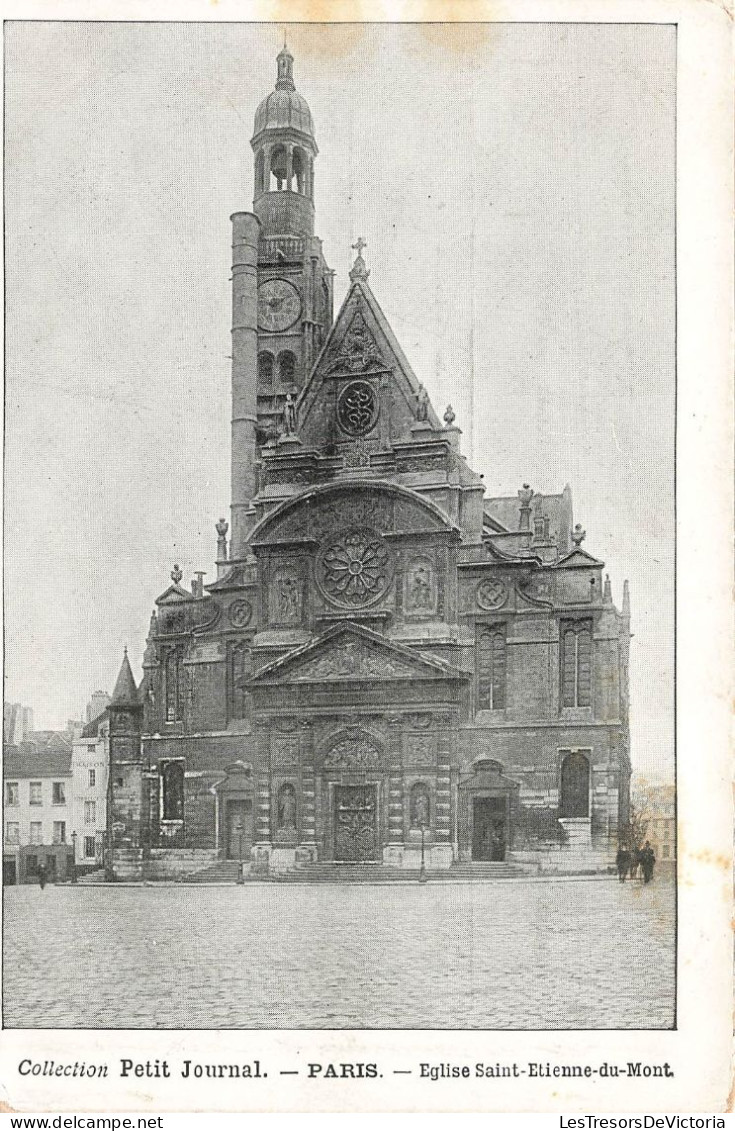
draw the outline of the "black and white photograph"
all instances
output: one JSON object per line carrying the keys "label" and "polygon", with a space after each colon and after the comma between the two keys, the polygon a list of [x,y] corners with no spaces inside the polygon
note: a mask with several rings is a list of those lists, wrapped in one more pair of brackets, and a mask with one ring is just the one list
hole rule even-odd
{"label": "black and white photograph", "polygon": [[677,407],[677,27],[675,22],[364,23],[12,21],[5,22],[5,687],[3,741],[3,1025],[5,1030],[670,1031],[677,1030],[676,453]]}

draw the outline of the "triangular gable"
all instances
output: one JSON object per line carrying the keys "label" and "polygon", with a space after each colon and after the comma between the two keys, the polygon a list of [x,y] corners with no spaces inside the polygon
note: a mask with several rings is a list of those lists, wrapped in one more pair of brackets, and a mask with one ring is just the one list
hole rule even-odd
{"label": "triangular gable", "polygon": [[468,680],[470,675],[435,658],[417,653],[406,647],[389,642],[378,634],[355,624],[337,625],[325,633],[317,641],[301,647],[262,668],[249,682],[248,686],[278,683],[368,680],[431,679]]}
{"label": "triangular gable", "polygon": [[188,602],[196,599],[192,594],[177,584],[172,584],[169,588],[155,600],[155,604],[160,606],[165,605],[179,604],[183,602]]}
{"label": "triangular gable", "polygon": [[578,547],[560,559],[556,564],[555,568],[603,568],[605,563],[594,557],[582,549]]}
{"label": "triangular gable", "polygon": [[[308,425],[309,417],[325,379],[339,375],[356,377],[383,372],[393,374],[395,389],[401,393],[410,412],[415,417],[420,384],[413,371],[371,289],[364,279],[357,279],[352,284],[331,329],[297,405],[300,433]],[[431,404],[427,404],[427,422],[435,428],[440,428],[441,424]]]}

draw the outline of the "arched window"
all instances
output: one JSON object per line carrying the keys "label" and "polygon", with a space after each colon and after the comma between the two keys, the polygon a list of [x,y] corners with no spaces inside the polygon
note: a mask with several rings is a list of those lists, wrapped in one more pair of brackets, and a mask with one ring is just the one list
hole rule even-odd
{"label": "arched window", "polygon": [[166,820],[183,820],[184,814],[184,766],[182,760],[161,763],[161,819]]}
{"label": "arched window", "polygon": [[282,385],[290,385],[296,383],[296,359],[294,353],[288,350],[284,350],[278,355],[279,375],[279,379]]}
{"label": "arched window", "polygon": [[286,150],[282,145],[272,151],[270,162],[270,170],[276,180],[276,186],[278,191],[282,191],[285,186],[287,178],[287,155]]}
{"label": "arched window", "polygon": [[268,352],[261,352],[258,356],[258,370],[259,382],[264,385],[271,385],[273,381],[274,369],[274,359],[272,354]]}
{"label": "arched window", "polygon": [[506,630],[504,625],[480,628],[478,639],[478,710],[495,710],[504,709],[506,704]]}
{"label": "arched window", "polygon": [[262,150],[259,150],[256,158],[255,173],[255,189],[257,195],[265,191],[265,175],[264,154]]}
{"label": "arched window", "polygon": [[592,621],[588,620],[561,621],[561,689],[562,707],[587,707],[591,705]]}
{"label": "arched window", "polygon": [[295,183],[292,186],[296,192],[303,195],[306,191],[305,182],[306,161],[305,156],[302,150],[298,148],[294,148],[292,156],[292,170]]}
{"label": "arched window", "polygon": [[589,816],[589,795],[590,773],[589,762],[586,756],[576,750],[567,754],[564,758],[561,765],[560,800],[560,816],[572,818],[585,818]]}

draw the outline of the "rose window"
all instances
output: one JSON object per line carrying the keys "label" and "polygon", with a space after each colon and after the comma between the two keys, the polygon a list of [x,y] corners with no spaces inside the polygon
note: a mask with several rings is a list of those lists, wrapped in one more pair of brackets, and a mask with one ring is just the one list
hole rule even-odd
{"label": "rose window", "polygon": [[358,436],[367,433],[373,426],[377,417],[378,406],[374,390],[370,383],[366,381],[354,381],[347,385],[342,391],[339,397],[337,409],[337,414],[340,427],[350,435]]}
{"label": "rose window", "polygon": [[318,565],[318,578],[325,595],[335,603],[348,607],[357,607],[369,604],[379,599],[386,590],[390,581],[390,555],[380,535],[370,530],[355,530],[336,540],[321,554]]}

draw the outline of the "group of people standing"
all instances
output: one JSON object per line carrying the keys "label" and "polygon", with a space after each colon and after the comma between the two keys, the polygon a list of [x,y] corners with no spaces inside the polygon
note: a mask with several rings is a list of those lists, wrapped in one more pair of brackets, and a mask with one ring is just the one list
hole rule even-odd
{"label": "group of people standing", "polygon": [[621,845],[618,850],[616,857],[616,866],[620,883],[624,882],[627,876],[633,879],[637,878],[639,867],[642,874],[644,883],[648,884],[652,880],[656,861],[656,856],[648,840],[642,848],[636,847],[629,849]]}

